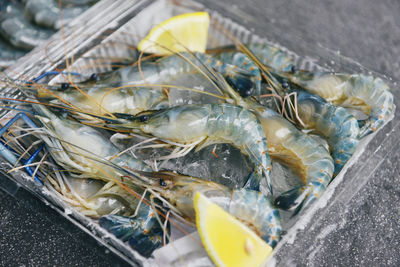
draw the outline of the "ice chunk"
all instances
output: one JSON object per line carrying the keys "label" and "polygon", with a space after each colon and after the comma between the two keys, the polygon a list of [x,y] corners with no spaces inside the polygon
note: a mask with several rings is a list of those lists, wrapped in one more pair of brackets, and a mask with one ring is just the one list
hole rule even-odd
{"label": "ice chunk", "polygon": [[213,181],[227,186],[231,188],[241,188],[246,182],[251,172],[252,168],[251,164],[247,160],[245,156],[239,150],[228,144],[218,144],[215,149],[215,153],[213,154],[214,145],[209,146],[197,152],[192,152],[185,156],[185,157],[172,160],[164,166],[167,169],[171,169],[183,174],[205,179]]}

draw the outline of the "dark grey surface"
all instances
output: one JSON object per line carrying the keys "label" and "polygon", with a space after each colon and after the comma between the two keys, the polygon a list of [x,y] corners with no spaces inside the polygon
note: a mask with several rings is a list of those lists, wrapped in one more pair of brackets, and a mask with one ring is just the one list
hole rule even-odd
{"label": "dark grey surface", "polygon": [[0,266],[46,266],[50,265],[61,266],[126,266],[125,262],[113,254],[87,234],[68,221],[63,217],[37,199],[30,193],[24,190],[20,189],[14,198],[0,191]]}
{"label": "dark grey surface", "polygon": [[[375,170],[366,184],[347,202],[336,202],[319,222],[323,226],[332,226],[332,231],[320,232],[316,227],[312,235],[304,237],[304,244],[313,244],[317,249],[311,250],[301,246],[294,247],[292,252],[296,257],[296,261],[291,261],[292,265],[303,266],[309,265],[322,266],[400,266],[399,244],[400,236],[400,182],[400,158],[399,133],[395,133],[390,145],[384,146],[379,152],[379,160],[368,162],[362,166],[367,174]],[[245,10],[257,19],[271,22],[282,31],[282,39],[290,38],[284,35],[285,29],[296,30],[302,38],[322,45],[333,50],[339,50],[341,54],[354,59],[370,69],[389,75],[397,82],[400,78],[399,56],[400,52],[400,1],[384,1],[362,0],[357,1],[339,0],[334,1],[302,0],[293,1],[287,0],[252,1],[228,0],[219,3],[234,3],[239,10]],[[62,217],[23,191],[17,200],[0,192],[0,266],[20,265],[41,266],[46,265],[87,266],[116,265],[124,263],[111,254],[106,254],[104,249],[83,232],[68,222]],[[389,126],[399,131],[398,115]],[[373,142],[379,143],[387,136],[382,131]],[[396,104],[400,96],[400,91],[396,88],[394,92]],[[349,171],[349,176],[357,171],[356,166]],[[351,194],[351,187],[346,192]],[[321,238],[316,238],[319,233]]]}

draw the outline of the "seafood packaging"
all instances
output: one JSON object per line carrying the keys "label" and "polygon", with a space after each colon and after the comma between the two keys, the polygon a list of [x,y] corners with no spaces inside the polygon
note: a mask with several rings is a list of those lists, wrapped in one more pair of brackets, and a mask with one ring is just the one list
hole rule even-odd
{"label": "seafood packaging", "polygon": [[[32,20],[61,30],[5,71],[2,80],[2,103],[1,155],[8,163],[2,163],[2,169],[12,181],[23,186],[132,265],[178,265],[183,261],[189,264],[212,264],[199,242],[194,224],[193,196],[200,191],[244,223],[252,226],[262,239],[275,249],[269,264],[284,265],[296,256],[289,253],[291,247],[307,229],[315,226],[327,207],[346,192],[344,185],[351,184],[356,191],[363,171],[351,168],[377,133],[390,131],[386,125],[394,116],[395,107],[389,79],[321,48],[315,49],[293,37],[293,43],[280,43],[258,28],[249,30],[251,22],[242,20],[237,14],[189,1],[116,1],[102,0],[73,20],[67,18],[64,27],[55,20],[44,20],[38,13]],[[188,51],[155,59],[135,49],[152,27],[175,15],[205,10],[211,17],[206,54]],[[3,189],[11,193],[15,187],[11,184]],[[381,145],[388,146],[391,140],[389,135]],[[70,9],[65,14],[81,13]],[[374,153],[365,162],[373,161]]]}

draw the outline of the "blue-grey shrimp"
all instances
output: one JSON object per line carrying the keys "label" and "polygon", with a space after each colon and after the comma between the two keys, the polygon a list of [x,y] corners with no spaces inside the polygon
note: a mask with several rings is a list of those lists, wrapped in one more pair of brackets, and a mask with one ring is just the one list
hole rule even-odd
{"label": "blue-grey shrimp", "polygon": [[[262,76],[259,65],[255,61],[257,60],[250,58],[255,55],[260,62],[280,71],[291,71],[294,66],[290,57],[285,53],[276,47],[263,44],[259,44],[249,44],[244,47],[250,51],[239,52],[235,46],[228,46],[209,51],[213,57],[220,60],[226,64],[233,64],[237,69],[241,69],[249,72],[249,77],[234,75],[237,77],[238,83],[247,84],[251,83],[253,81],[255,84],[255,91],[250,94],[254,96],[261,94],[261,86]],[[242,97],[247,95],[241,93]],[[249,79],[253,76],[253,80]],[[267,50],[263,47],[269,48]],[[229,79],[227,79],[228,83]]]}
{"label": "blue-grey shrimp", "polygon": [[[224,64],[210,56],[200,53],[181,53],[162,58],[154,62],[149,61],[145,61],[141,63],[123,67],[108,73],[96,74],[97,79],[89,79],[82,83],[77,84],[77,86],[71,86],[67,83],[63,83],[58,86],[38,85],[36,83],[48,73],[43,74],[33,80],[35,84],[31,84],[22,88],[25,91],[32,91],[36,93],[35,96],[46,101],[51,100],[58,104],[64,104],[67,102],[71,104],[85,112],[99,115],[103,115],[113,113],[121,113],[134,115],[141,111],[150,110],[155,110],[168,107],[170,105],[167,92],[164,88],[174,87],[175,80],[178,80],[179,87],[179,76],[192,73],[199,71],[206,71],[203,66],[207,65],[208,67],[216,69],[227,75],[233,71],[233,66]],[[189,89],[192,91],[196,89]]]}
{"label": "blue-grey shrimp", "polygon": [[229,84],[239,92],[241,96],[245,97],[247,96],[254,95],[256,96],[261,94],[261,74],[259,69],[255,63],[247,56],[243,53],[231,51],[232,52],[224,52],[212,54],[213,58],[217,59],[227,66],[231,66],[230,71],[224,75]]}
{"label": "blue-grey shrimp", "polygon": [[22,11],[23,7],[15,1],[6,1],[0,4],[0,33],[11,43],[16,47],[24,49],[29,50],[42,43],[50,37],[54,32],[53,30],[41,28],[35,25],[30,24],[29,21],[26,20]]}
{"label": "blue-grey shrimp", "polygon": [[356,150],[359,140],[359,133],[360,131],[357,120],[344,108],[332,105],[327,102],[322,98],[316,95],[303,91],[293,91],[296,95],[297,114],[301,122],[297,123],[305,129],[309,129],[326,138],[330,148],[331,155],[334,161],[335,167],[334,173],[336,176]]}
{"label": "blue-grey shrimp", "polygon": [[240,52],[234,51],[228,51],[236,49],[233,47],[224,47],[222,52],[215,53],[211,53],[212,57],[222,62],[226,65],[231,67],[231,71],[226,75],[224,75],[228,83],[239,92],[241,96],[246,97],[251,95],[256,96],[261,95],[261,83],[262,79],[260,70],[256,64],[245,54]]}
{"label": "blue-grey shrimp", "polygon": [[[104,133],[98,129],[70,120],[63,116],[64,114],[52,111],[41,105],[36,104],[32,107],[36,112],[35,117],[42,123],[42,127],[38,127],[24,112],[19,113],[13,118],[0,130],[1,136],[21,117],[30,128],[26,131],[30,134],[36,136],[46,144],[46,148],[56,163],[72,173],[80,173],[79,177],[104,180],[105,182],[114,181],[120,181],[119,177],[128,174],[118,167],[127,167],[149,172],[151,168],[141,160],[137,159],[131,154],[120,154],[120,150],[112,143]],[[5,154],[8,161],[14,162],[15,157],[8,157],[12,152]],[[4,151],[10,150],[3,145]]]}
{"label": "blue-grey shrimp", "polygon": [[250,99],[243,98],[229,86],[224,86],[227,94],[234,99],[237,104],[250,110],[256,115],[268,140],[268,150],[269,154],[273,160],[289,167],[299,176],[304,184],[280,195],[275,199],[275,204],[282,209],[296,209],[294,215],[319,197],[325,190],[331,180],[334,168],[333,161],[329,153],[322,144],[300,131],[290,122],[274,111]]}
{"label": "blue-grey shrimp", "polygon": [[228,104],[204,104],[202,105],[192,105],[178,106],[167,109],[157,111],[145,112],[116,126],[131,129],[135,132],[149,134],[160,139],[188,145],[193,149],[196,145],[198,150],[211,144],[222,143],[229,143],[240,149],[242,153],[248,156],[255,167],[255,169],[248,182],[250,188],[258,190],[262,176],[266,177],[268,186],[271,192],[269,172],[270,172],[270,160],[267,149],[267,140],[256,116],[244,108]]}
{"label": "blue-grey shrimp", "polygon": [[[33,107],[40,113],[36,116],[43,124],[47,136],[42,134],[41,138],[45,141],[52,156],[59,165],[68,170],[74,169],[79,172],[84,176],[88,178],[97,178],[109,181],[111,177],[118,176],[114,167],[104,165],[104,160],[108,160],[112,163],[122,167],[123,166],[143,170],[150,170],[151,168],[143,162],[128,154],[124,154],[114,157],[120,153],[119,149],[111,143],[107,137],[99,130],[65,118],[50,111],[43,106],[37,105]],[[118,173],[120,176],[125,174]]]}
{"label": "blue-grey shrimp", "polygon": [[156,218],[153,209],[147,205],[141,205],[138,209],[137,215],[135,217],[131,217],[111,214],[109,215],[102,216],[99,221],[99,225],[123,241],[127,241],[131,247],[145,257],[150,257],[153,251],[162,246],[162,238],[165,231]]}
{"label": "blue-grey shrimp", "polygon": [[[290,95],[296,94],[295,103],[291,106],[297,109],[293,111],[298,115],[291,119],[297,123],[299,127],[312,130],[326,138],[330,148],[331,154],[335,163],[335,174],[338,174],[344,165],[354,152],[357,146],[360,132],[357,120],[348,111],[341,107],[332,105],[317,95],[301,90],[294,90],[288,91],[289,84],[283,80],[281,86],[279,81],[272,76],[273,82],[272,87],[278,92],[285,90],[288,96],[285,100],[289,99],[286,103],[290,103],[290,99]],[[234,62],[240,66],[258,70],[257,65],[244,54],[239,52],[223,52],[216,56],[220,58],[226,58],[227,62],[236,58],[241,58],[241,63],[238,59]],[[272,47],[268,55],[272,62],[282,67],[286,70],[291,67],[288,57],[284,57],[277,48]],[[254,75],[262,75],[259,73],[254,72]],[[256,44],[250,47],[259,47]]]}
{"label": "blue-grey shrimp", "polygon": [[173,84],[176,80],[179,86],[179,77],[184,74],[189,74],[198,73],[202,74],[205,79],[209,74],[207,71],[208,68],[214,69],[225,76],[230,81],[231,85],[238,89],[242,95],[249,96],[255,90],[259,92],[260,75],[258,75],[259,71],[257,68],[239,68],[235,65],[241,64],[246,66],[245,62],[251,63],[251,61],[244,57],[235,57],[233,61],[225,63],[222,58],[221,60],[213,56],[201,53],[179,53],[173,55],[161,58],[155,61],[146,61],[140,64],[121,68],[110,74],[105,75],[104,82],[119,82],[124,85],[141,83],[160,84]]}
{"label": "blue-grey shrimp", "polygon": [[140,112],[148,110],[154,110],[169,107],[168,97],[165,91],[158,87],[130,86],[121,86],[118,84],[115,88],[100,83],[93,85],[79,85],[79,90],[75,87],[64,84],[57,86],[40,85],[40,86],[31,85],[22,89],[26,91],[34,91],[37,98],[43,101],[49,102],[60,105],[67,105],[71,104],[75,107],[87,113],[99,115],[103,115],[115,113],[121,113],[134,115]]}
{"label": "blue-grey shrimp", "polygon": [[48,181],[46,185],[49,189],[56,193],[62,200],[74,207],[80,212],[85,215],[94,218],[98,218],[104,215],[113,214],[128,216],[134,214],[139,201],[136,197],[126,191],[112,181],[108,182],[96,179],[84,178],[75,178],[63,172],[55,172],[55,175],[51,175],[47,177]]}
{"label": "blue-grey shrimp", "polygon": [[1,37],[0,38],[0,70],[4,69],[10,66],[14,63],[16,62],[16,60],[26,54],[26,51],[19,49],[14,47],[8,43]]}
{"label": "blue-grey shrimp", "polygon": [[[60,1],[48,0],[27,0],[24,8],[26,16],[36,24],[45,27],[56,29],[61,29],[62,23],[66,24],[79,15],[85,11],[89,7],[88,3],[76,3],[74,4],[62,3],[62,19],[61,21],[60,7],[58,3]],[[90,2],[96,2],[95,0]]]}
{"label": "blue-grey shrimp", "polygon": [[[129,239],[129,244],[142,255],[149,256],[153,250],[160,246],[164,231],[168,231],[168,225],[164,226],[154,216],[155,212],[153,206],[142,203],[141,195],[144,191],[130,182],[128,191],[122,176],[128,173],[117,166],[146,170],[151,170],[147,165],[131,156],[124,154],[114,159],[109,158],[119,152],[100,131],[56,115],[43,106],[34,106],[41,115],[36,115],[46,128],[46,133],[38,128],[23,112],[20,116],[14,117],[6,126],[1,129],[1,135],[19,118],[23,118],[26,123],[32,130],[37,129],[34,134],[47,144],[46,148],[57,165],[52,164],[50,167],[40,169],[49,173],[45,178],[47,182],[44,185],[43,180],[36,179],[45,186],[67,204],[73,207],[82,214],[95,218],[101,217],[101,225],[114,234],[124,233],[124,239]],[[13,165],[17,163],[16,153],[0,142],[0,154]],[[29,164],[25,168],[30,175],[36,175],[29,165],[41,150],[37,150],[24,164]],[[62,166],[66,170],[60,169],[58,165]],[[126,221],[131,223],[127,226]]]}
{"label": "blue-grey shrimp", "polygon": [[289,55],[278,48],[267,44],[249,44],[247,47],[257,58],[261,63],[268,66],[268,70],[275,75],[285,78],[295,84],[311,93],[318,95],[334,105],[341,106],[345,108],[351,108],[360,110],[368,116],[368,119],[360,121],[361,128],[360,133],[361,138],[379,129],[389,118],[393,112],[393,97],[387,84],[380,78],[362,74],[349,74],[329,72],[309,72],[297,69]]}
{"label": "blue-grey shrimp", "polygon": [[360,121],[361,128],[360,133],[361,138],[377,130],[389,119],[393,112],[393,96],[389,90],[388,86],[382,79],[368,75],[360,74],[355,74],[351,75],[345,74],[320,72],[310,73],[297,72],[297,74],[288,75],[290,81],[300,85],[310,92],[321,96],[332,104],[348,108],[358,109],[367,115],[368,119]]}
{"label": "blue-grey shrimp", "polygon": [[206,181],[195,177],[186,176],[171,172],[161,172],[147,173],[141,172],[137,175],[143,179],[141,185],[158,194],[163,198],[185,218],[194,222],[195,216],[193,201],[197,191],[203,194],[218,205],[254,230],[259,236],[271,246],[275,247],[280,238],[281,232],[281,226],[279,212],[273,206],[268,197],[259,192],[247,189],[232,190],[222,185],[210,181]]}
{"label": "blue-grey shrimp", "polygon": [[[142,255],[148,258],[153,251],[161,246],[164,233],[164,231],[169,231],[169,225],[164,226],[157,220],[154,209],[151,205],[142,203],[138,197],[134,196],[118,185],[112,182],[105,182],[97,179],[75,178],[65,175],[62,173],[58,173],[57,178],[48,177],[49,181],[46,186],[58,195],[60,199],[72,206],[80,212],[85,215],[99,220],[99,225],[120,239],[128,244]],[[138,194],[144,191],[130,183],[129,187]]]}
{"label": "blue-grey shrimp", "polygon": [[[33,90],[40,99],[49,100],[53,99],[54,103],[61,104],[68,102],[85,112],[99,115],[103,115],[113,113],[121,113],[134,115],[141,111],[165,108],[173,104],[168,98],[168,94],[166,89],[180,86],[179,76],[186,74],[199,73],[205,77],[209,74],[208,69],[212,68],[224,74],[230,82],[242,95],[249,96],[255,83],[259,91],[259,82],[250,80],[260,76],[252,73],[249,69],[235,67],[233,63],[245,61],[250,61],[244,57],[237,58],[232,64],[224,64],[222,61],[208,55],[200,53],[181,53],[162,58],[154,62],[145,61],[139,65],[127,66],[116,70],[112,72],[98,75],[98,82],[94,83],[90,78],[87,82],[78,84],[79,88],[63,83],[58,86],[52,86],[42,85],[38,86],[30,85],[24,89]],[[196,89],[180,88],[192,91],[196,91]],[[256,67],[252,72],[259,72]],[[204,94],[208,94],[208,92],[198,92]],[[249,80],[249,84],[244,83]],[[36,78],[35,83],[39,81]]]}

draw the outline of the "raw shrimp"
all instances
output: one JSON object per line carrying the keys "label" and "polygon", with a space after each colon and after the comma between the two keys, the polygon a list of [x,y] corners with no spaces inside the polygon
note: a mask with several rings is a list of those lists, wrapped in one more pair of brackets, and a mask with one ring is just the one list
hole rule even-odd
{"label": "raw shrimp", "polygon": [[[252,81],[250,77],[237,76],[237,79],[243,84],[248,84],[253,81],[255,84],[255,91],[250,94],[254,96],[261,94],[261,83],[262,79],[260,69],[256,62],[249,57],[246,53],[239,52],[235,46],[228,46],[209,51],[210,54],[215,58],[221,60],[225,64],[232,64],[238,69],[248,71],[252,77]],[[291,71],[294,66],[290,57],[285,53],[276,47],[257,43],[246,45],[249,50],[249,54],[257,56],[261,63],[265,64],[274,69],[281,71]],[[247,95],[241,93],[242,97]],[[265,46],[269,49],[264,49]],[[227,79],[228,83],[229,79]]]}
{"label": "raw shrimp", "polygon": [[267,150],[267,140],[256,116],[246,109],[236,106],[228,104],[204,104],[202,105],[191,105],[179,106],[162,110],[142,113],[135,117],[117,126],[131,129],[135,132],[149,134],[162,140],[166,140],[182,144],[191,144],[192,147],[197,146],[197,150],[212,144],[221,143],[229,143],[240,149],[242,153],[248,156],[251,162],[255,165],[255,169],[248,182],[248,186],[253,189],[258,190],[261,179],[264,175],[266,177],[268,186],[271,192],[269,172],[271,168],[270,163],[270,159]]}
{"label": "raw shrimp", "polygon": [[84,215],[94,218],[98,218],[104,215],[111,214],[115,214],[128,216],[133,214],[138,204],[139,200],[134,196],[128,193],[122,188],[111,181],[107,182],[96,179],[71,177],[70,175],[58,172],[56,177],[48,176],[50,183],[45,185],[49,188],[53,188],[58,192],[61,199],[73,206]]}
{"label": "raw shrimp", "polygon": [[12,43],[16,47],[24,49],[29,50],[42,43],[50,37],[54,32],[53,30],[45,29],[31,24],[25,19],[23,14],[22,9],[16,1],[8,1],[0,4],[0,33]]}
{"label": "raw shrimp", "polygon": [[[89,8],[88,3],[74,4],[62,4],[62,21],[58,1],[50,0],[27,0],[24,7],[25,13],[29,19],[38,25],[55,29],[61,29],[62,23],[66,24]],[[96,2],[95,0],[90,2]]]}
{"label": "raw shrimp", "polygon": [[[168,88],[168,82],[172,88],[176,80],[179,86],[179,76],[185,74],[189,74],[197,72],[208,74],[208,69],[212,68],[224,74],[233,86],[244,96],[249,96],[253,89],[255,83],[257,91],[259,93],[259,81],[253,83],[252,79],[259,78],[259,71],[257,68],[253,69],[254,75],[250,70],[237,68],[232,64],[247,61],[252,62],[245,57],[235,58],[233,63],[228,65],[208,55],[200,53],[180,53],[160,59],[155,62],[144,62],[139,66],[129,66],[107,73],[97,75],[99,80],[94,84],[92,79],[78,85],[80,90],[74,86],[70,86],[65,83],[58,86],[50,86],[44,85],[36,86],[32,84],[21,89],[29,90],[36,92],[37,97],[46,101],[52,100],[59,104],[67,102],[86,112],[98,115],[103,115],[113,113],[121,113],[134,115],[141,111],[162,109],[170,105],[166,91],[158,86],[160,83]],[[35,83],[48,73],[44,73],[34,80]],[[144,87],[143,83],[147,85],[155,84],[154,87]]]}
{"label": "raw shrimp", "polygon": [[[273,77],[271,77],[275,83],[274,85],[277,92],[284,90],[290,95],[294,93],[298,96],[295,99],[296,103],[292,106],[297,106],[297,117],[292,119],[298,122],[298,126],[307,129],[312,129],[317,133],[325,137],[330,147],[331,154],[335,163],[335,174],[338,174],[344,165],[354,152],[357,146],[360,132],[357,120],[345,109],[328,103],[322,98],[317,95],[300,90],[294,90],[288,91],[289,85],[286,81],[281,81],[282,85]],[[223,52],[218,55],[219,58],[225,58],[229,61],[235,58],[242,58],[242,63],[237,60],[234,62],[239,66],[254,69],[258,69],[254,62],[249,62],[249,58],[245,54],[237,52]],[[271,49],[268,55],[272,62],[288,70],[291,67],[289,59],[285,61],[279,49]],[[251,47],[258,47],[257,44]],[[253,75],[258,75],[255,71]]]}
{"label": "raw shrimp", "polygon": [[13,64],[19,58],[26,54],[26,51],[24,51],[20,49],[14,47],[8,43],[1,37],[0,38],[0,70],[7,68]]}
{"label": "raw shrimp", "polygon": [[360,74],[355,74],[351,75],[347,74],[320,72],[312,73],[298,72],[294,74],[287,75],[291,82],[296,83],[310,92],[319,95],[331,103],[343,107],[357,109],[369,116],[367,120],[362,120],[360,123],[361,128],[360,133],[361,138],[379,129],[389,118],[393,112],[393,96],[389,90],[388,85],[384,83],[382,79],[368,75]]}
{"label": "raw shrimp", "polygon": [[[164,228],[158,221],[155,215],[154,208],[149,205],[141,203],[139,199],[112,182],[106,182],[95,179],[75,178],[64,175],[59,175],[57,181],[50,179],[50,183],[46,185],[49,189],[53,187],[59,192],[59,197],[69,204],[75,207],[78,211],[87,216],[94,218],[99,218],[99,225],[123,241],[127,241],[130,246],[144,256],[149,257],[153,251],[162,245],[162,238],[165,231],[169,231],[168,227]],[[138,193],[144,191],[131,184],[130,188]]]}
{"label": "raw shrimp", "polygon": [[245,54],[236,52],[223,52],[221,53],[213,54],[213,57],[224,63],[226,65],[230,65],[232,70],[226,75],[224,75],[229,84],[233,87],[239,92],[242,97],[246,97],[252,95],[261,95],[261,74],[259,69],[255,63],[248,57]]}
{"label": "raw shrimp", "polygon": [[83,86],[79,85],[79,89],[85,93],[84,94],[71,86],[65,86],[64,84],[59,87],[53,86],[43,86],[45,85],[35,86],[32,85],[25,88],[36,91],[36,97],[44,101],[51,101],[58,104],[63,104],[59,99],[72,104],[79,109],[88,113],[102,115],[113,113],[122,113],[134,115],[140,112],[148,110],[154,110],[169,107],[168,98],[164,90],[158,87],[142,87],[128,86],[116,87],[116,89],[111,88],[106,85],[102,84],[90,86]]}
{"label": "raw shrimp", "polygon": [[150,257],[153,251],[162,246],[162,238],[165,230],[157,220],[154,214],[154,210],[149,205],[141,205],[136,216],[130,217],[110,214],[101,217],[99,221],[99,225],[123,241],[127,241],[130,246],[136,251],[137,251],[142,255],[146,257]]}
{"label": "raw shrimp", "polygon": [[362,74],[348,74],[328,72],[310,72],[297,70],[290,57],[284,52],[276,47],[265,44],[251,44],[247,46],[255,56],[259,59],[261,63],[267,65],[270,72],[286,79],[311,93],[318,95],[334,105],[341,106],[345,108],[351,108],[360,110],[368,116],[368,120],[362,120],[360,123],[361,128],[360,133],[361,138],[379,129],[389,118],[393,112],[393,96],[389,90],[388,85],[380,78]]}
{"label": "raw shrimp", "polygon": [[[42,166],[41,170],[47,172],[46,178],[49,182],[45,186],[67,203],[75,208],[83,214],[95,218],[100,218],[101,225],[119,238],[123,232],[123,240],[129,240],[130,245],[141,254],[147,257],[151,254],[153,250],[161,246],[163,231],[169,229],[160,225],[154,215],[155,211],[151,205],[140,204],[140,198],[132,194],[119,185],[124,183],[121,175],[127,175],[124,170],[115,166],[127,166],[131,168],[139,168],[143,170],[150,170],[150,168],[142,162],[124,154],[115,159],[108,159],[118,151],[99,131],[58,116],[41,106],[34,107],[41,114],[37,116],[45,125],[50,135],[46,135],[41,131],[36,131],[35,135],[37,135],[47,144],[47,148],[56,162],[65,167],[68,173],[53,165],[54,170]],[[12,165],[17,163],[16,157],[12,151],[1,143],[1,153]],[[21,116],[33,131],[36,126],[24,113],[19,113],[20,115],[12,119],[9,124],[2,128],[2,133]],[[139,195],[144,191],[130,182],[129,188]],[[25,164],[30,164],[38,154],[38,149]],[[30,167],[24,167],[31,176],[35,173]],[[76,172],[80,172],[79,178],[71,177]],[[107,164],[106,158],[114,164]],[[76,147],[80,144],[84,147]]]}
{"label": "raw shrimp", "polygon": [[246,97],[252,95],[256,96],[261,94],[261,73],[258,67],[248,56],[243,53],[234,51],[228,51],[236,48],[232,47],[224,47],[223,50],[225,52],[212,53],[213,58],[217,59],[222,62],[226,65],[231,65],[233,70],[227,75],[225,77],[229,84],[239,92],[242,97]]}
{"label": "raw shrimp", "polygon": [[[50,152],[57,163],[68,170],[74,169],[88,178],[97,178],[109,181],[110,177],[115,177],[117,172],[113,166],[105,166],[103,162],[106,160],[110,160],[112,164],[143,170],[150,170],[150,167],[143,162],[131,156],[125,154],[112,158],[120,152],[118,148],[113,145],[101,131],[74,121],[69,120],[53,113],[43,106],[37,105],[33,107],[40,113],[36,116],[43,124],[50,138],[46,138],[46,136],[40,136],[47,144]],[[120,173],[119,175],[125,175]]]}
{"label": "raw shrimp", "polygon": [[144,182],[143,186],[161,195],[161,197],[167,200],[169,204],[176,208],[182,216],[194,222],[195,216],[193,201],[196,193],[200,192],[235,217],[246,224],[252,229],[265,241],[271,246],[275,247],[280,238],[281,232],[281,228],[279,212],[273,206],[268,197],[259,192],[247,189],[231,190],[224,186],[213,182],[200,179],[171,172],[158,172],[149,173],[141,172],[137,175],[142,178]]}
{"label": "raw shrimp", "polygon": [[241,98],[238,93],[226,84],[223,88],[225,88],[227,94],[239,105],[252,111],[258,118],[264,131],[268,141],[268,151],[272,159],[277,161],[291,168],[294,172],[298,174],[304,184],[289,191],[283,193],[275,199],[275,204],[279,207],[286,210],[291,209],[295,209],[295,214],[312,202],[322,194],[331,180],[334,168],[333,161],[329,153],[323,145],[299,130],[287,120],[274,111],[249,99]]}
{"label": "raw shrimp", "polygon": [[351,156],[352,156],[356,149],[359,141],[359,133],[360,131],[357,120],[344,108],[332,105],[327,102],[322,98],[317,95],[302,91],[291,91],[297,94],[296,98],[297,112],[300,119],[299,125],[306,129],[311,129],[321,136],[325,137],[329,145],[331,153],[335,166],[334,174],[337,175]]}

